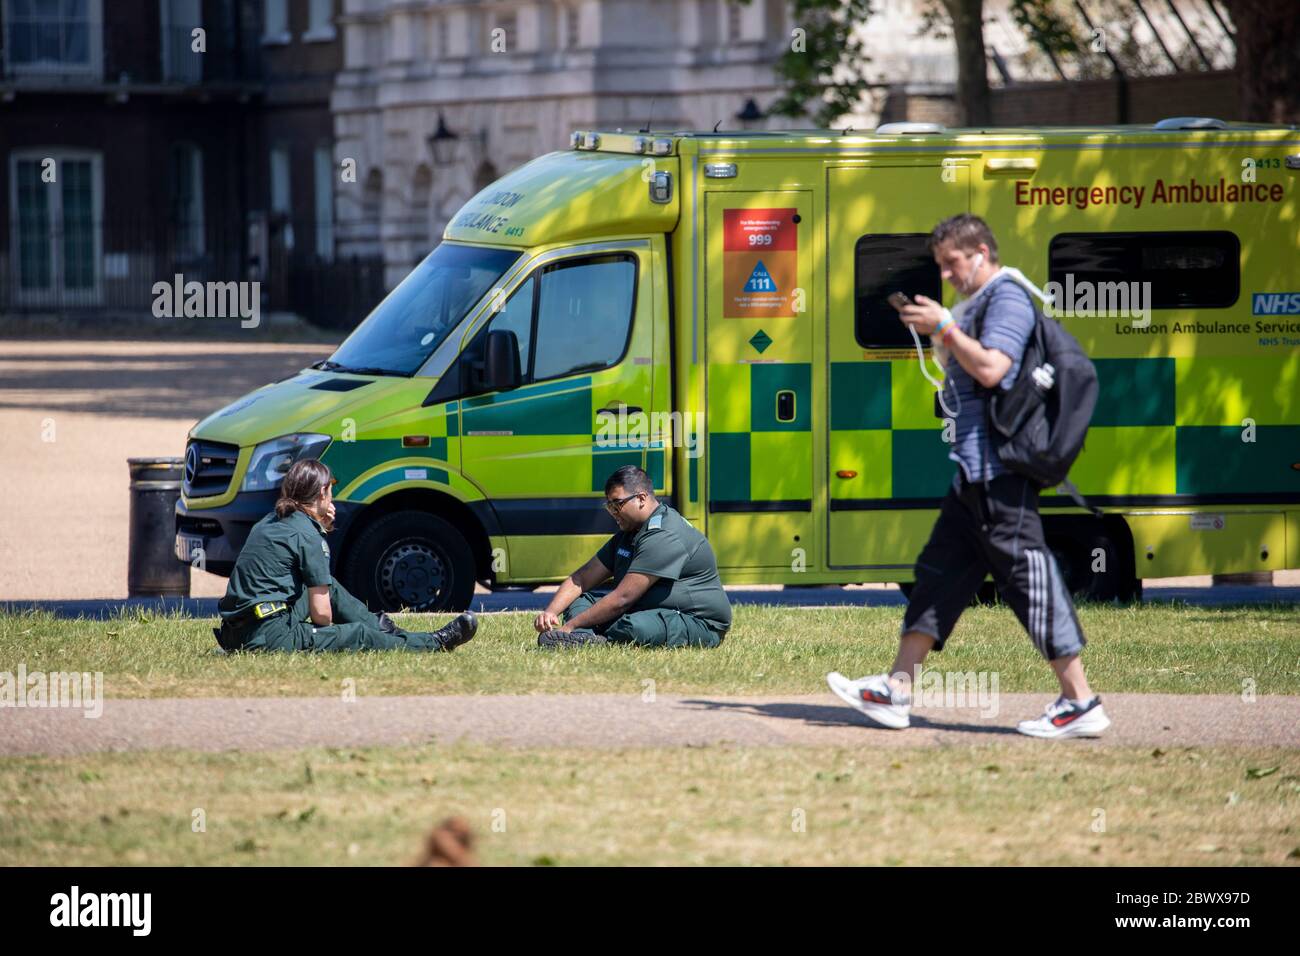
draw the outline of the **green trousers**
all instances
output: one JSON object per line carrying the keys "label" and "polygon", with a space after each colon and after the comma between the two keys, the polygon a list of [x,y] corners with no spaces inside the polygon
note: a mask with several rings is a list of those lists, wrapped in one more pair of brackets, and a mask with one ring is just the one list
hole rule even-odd
{"label": "green trousers", "polygon": [[[713,648],[719,646],[726,632],[719,631],[698,617],[668,608],[654,608],[627,613],[606,624],[592,628],[613,643],[625,643],[646,647],[692,647]],[[562,615],[565,622],[594,605],[605,594],[588,591],[577,597]]]}
{"label": "green trousers", "polygon": [[333,623],[323,627],[313,625],[310,620],[309,597],[306,590],[289,611],[260,622],[250,631],[243,646],[243,650],[338,652],[368,649],[383,650],[437,651],[442,647],[436,636],[428,633],[400,631],[396,634],[389,634],[380,629],[377,616],[332,578],[329,587]]}

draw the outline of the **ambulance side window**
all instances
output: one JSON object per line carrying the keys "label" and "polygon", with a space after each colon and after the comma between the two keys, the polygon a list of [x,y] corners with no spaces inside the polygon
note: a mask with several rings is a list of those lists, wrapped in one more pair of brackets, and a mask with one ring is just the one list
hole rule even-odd
{"label": "ambulance side window", "polygon": [[619,254],[564,262],[548,268],[542,273],[536,310],[534,364],[530,380],[539,381],[616,366],[627,352],[635,301],[637,266],[633,256]]}
{"label": "ambulance side window", "polygon": [[1240,241],[1234,233],[1226,231],[1071,233],[1055,235],[1049,246],[1049,282],[1060,283],[1067,309],[1077,297],[1075,290],[1089,290],[1089,297],[1098,297],[1098,301],[1078,308],[1096,309],[1103,314],[1119,314],[1112,307],[1122,296],[1125,312],[1134,293],[1147,298],[1146,309],[1227,308],[1236,303],[1240,290]]}
{"label": "ambulance side window", "polygon": [[510,297],[488,324],[488,330],[508,330],[514,332],[518,341],[520,366],[521,372],[526,378],[529,367],[532,342],[532,315],[536,282],[535,277],[529,277]]}
{"label": "ambulance side window", "polygon": [[864,348],[911,348],[913,344],[910,333],[887,297],[895,292],[902,292],[914,299],[920,294],[940,302],[942,291],[939,269],[927,247],[928,233],[864,235],[856,242],[854,260],[854,332],[857,343]]}

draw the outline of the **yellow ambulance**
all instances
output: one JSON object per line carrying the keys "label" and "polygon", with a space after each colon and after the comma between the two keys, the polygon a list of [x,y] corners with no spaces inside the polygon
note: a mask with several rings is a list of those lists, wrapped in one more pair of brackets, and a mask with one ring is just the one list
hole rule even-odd
{"label": "yellow ambulance", "polygon": [[645,467],[663,497],[709,536],[728,583],[907,582],[955,466],[910,334],[885,299],[894,290],[946,299],[925,238],[937,220],[966,210],[986,218],[1000,242],[1001,259],[1055,295],[1057,315],[1096,360],[1101,392],[1085,449],[1070,477],[1104,516],[1092,517],[1063,495],[1044,495],[1046,533],[1074,592],[1102,599],[1137,595],[1142,578],[1300,568],[1300,130],[1177,117],[1146,127],[954,130],[923,124],[887,124],[871,133],[820,131],[722,133],[575,131],[569,149],[538,157],[474,196],[448,224],[443,239],[326,361],[218,410],[191,430],[176,525],[176,556],[227,574],[251,524],[271,509],[279,479],[295,459],[319,456],[337,476],[336,574],[376,608],[463,609],[477,581],[494,586],[555,582],[586,560],[615,528],[601,504],[604,479],[625,462]]}

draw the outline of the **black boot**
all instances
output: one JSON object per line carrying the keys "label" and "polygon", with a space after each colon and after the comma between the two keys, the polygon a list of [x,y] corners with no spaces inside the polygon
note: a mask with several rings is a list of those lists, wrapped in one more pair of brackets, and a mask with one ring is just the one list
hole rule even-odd
{"label": "black boot", "polygon": [[451,622],[432,634],[440,642],[442,651],[451,651],[472,639],[477,631],[477,617],[471,612],[467,611],[462,613]]}
{"label": "black boot", "polygon": [[377,614],[378,626],[382,632],[393,635],[400,635],[405,633],[388,617],[386,613],[381,611]]}
{"label": "black boot", "polygon": [[575,646],[608,644],[608,640],[605,636],[597,634],[592,630],[581,628],[576,628],[570,632],[557,629],[548,630],[539,635],[538,642],[539,647],[546,649],[557,649]]}

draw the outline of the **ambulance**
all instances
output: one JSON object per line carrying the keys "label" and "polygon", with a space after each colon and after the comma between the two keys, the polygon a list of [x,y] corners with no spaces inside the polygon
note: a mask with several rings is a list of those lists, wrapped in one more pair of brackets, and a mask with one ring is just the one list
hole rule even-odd
{"label": "ambulance", "polygon": [[1300,568],[1300,130],[1181,116],[1146,126],[974,130],[901,122],[858,131],[673,132],[577,130],[566,149],[538,157],[479,192],[449,221],[442,240],[325,361],[252,393],[196,424],[189,437],[183,493],[176,510],[176,557],[227,575],[251,525],[272,509],[280,478],[294,460],[319,457],[336,475],[337,526],[331,538],[336,576],[376,608],[463,609],[477,582],[493,587],[556,582],[587,559],[616,528],[602,504],[605,478],[625,463],[644,467],[662,497],[709,537],[726,582],[798,585],[909,581],[956,465],[912,336],[886,298],[896,291],[952,302],[925,243],[937,221],[965,210],[987,219],[999,242],[1001,260],[1053,295],[1055,314],[1095,359],[1101,389],[1086,446],[1070,477],[1100,517],[1051,489],[1043,497],[1045,531],[1073,592],[1084,599],[1134,599],[1144,578]]}

